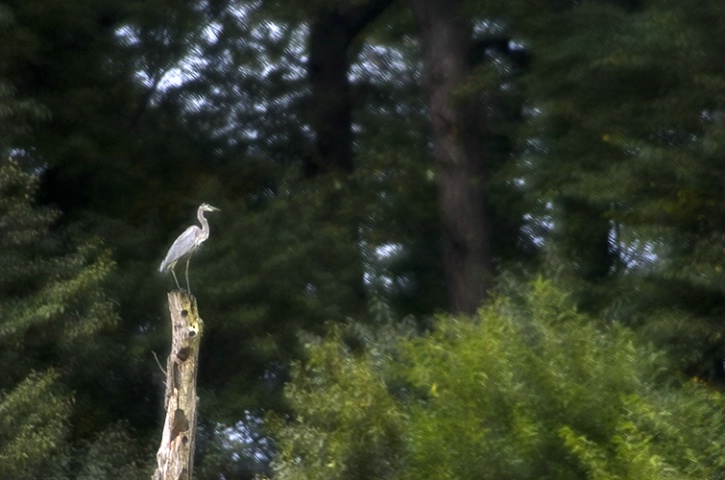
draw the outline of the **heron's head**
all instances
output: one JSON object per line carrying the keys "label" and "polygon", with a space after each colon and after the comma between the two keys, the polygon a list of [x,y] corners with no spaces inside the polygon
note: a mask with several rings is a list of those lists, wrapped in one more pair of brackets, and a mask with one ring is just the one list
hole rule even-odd
{"label": "heron's head", "polygon": [[200,211],[208,211],[206,212],[220,211],[220,209],[212,206],[208,204],[204,203],[200,205],[199,210]]}

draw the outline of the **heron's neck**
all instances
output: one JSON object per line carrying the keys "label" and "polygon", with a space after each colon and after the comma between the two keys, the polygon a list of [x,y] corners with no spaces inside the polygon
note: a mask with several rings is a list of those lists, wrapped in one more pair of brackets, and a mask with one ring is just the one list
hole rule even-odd
{"label": "heron's neck", "polygon": [[204,212],[203,210],[199,210],[197,216],[200,223],[202,227],[202,231],[204,232],[208,232],[209,230],[209,225],[207,220],[204,216]]}

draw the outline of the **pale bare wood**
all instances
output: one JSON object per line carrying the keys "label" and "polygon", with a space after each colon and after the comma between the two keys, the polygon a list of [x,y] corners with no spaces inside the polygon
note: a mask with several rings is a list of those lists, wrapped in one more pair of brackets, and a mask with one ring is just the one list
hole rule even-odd
{"label": "pale bare wood", "polygon": [[161,443],[157,455],[157,467],[152,480],[191,480],[192,476],[198,401],[196,386],[199,350],[203,329],[203,322],[198,314],[195,297],[181,290],[175,290],[168,293],[169,308],[172,326],[172,347],[167,361],[165,406],[166,414]]}

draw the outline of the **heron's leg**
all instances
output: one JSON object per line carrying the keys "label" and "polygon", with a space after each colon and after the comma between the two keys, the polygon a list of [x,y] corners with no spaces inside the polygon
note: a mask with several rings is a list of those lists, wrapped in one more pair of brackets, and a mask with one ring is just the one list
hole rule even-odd
{"label": "heron's leg", "polygon": [[180,286],[178,280],[176,276],[173,268],[170,269],[174,278],[176,284],[178,289],[180,289]]}
{"label": "heron's leg", "polygon": [[187,291],[190,295],[191,294],[190,290],[189,277],[188,272],[189,274],[189,265],[191,256],[190,254],[188,258],[187,258],[185,274],[186,276],[187,287]]}

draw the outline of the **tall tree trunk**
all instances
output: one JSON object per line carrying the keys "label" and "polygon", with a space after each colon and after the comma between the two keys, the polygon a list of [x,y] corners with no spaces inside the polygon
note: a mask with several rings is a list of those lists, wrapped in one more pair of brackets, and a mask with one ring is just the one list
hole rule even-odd
{"label": "tall tree trunk", "polygon": [[425,70],[424,79],[427,90],[434,137],[434,154],[439,166],[440,206],[443,218],[444,269],[446,276],[450,307],[453,311],[472,313],[481,303],[489,287],[492,267],[489,225],[483,190],[485,166],[480,135],[480,120],[476,113],[480,107],[465,101],[456,101],[454,94],[468,80],[470,68],[468,61],[471,38],[470,27],[461,12],[461,0],[410,0],[420,29]]}
{"label": "tall tree trunk", "polygon": [[352,172],[354,168],[352,149],[352,104],[350,83],[348,78],[349,62],[349,47],[354,39],[362,29],[380,15],[394,0],[369,0],[365,2],[353,2],[349,5],[341,5],[334,8],[324,8],[318,11],[312,24],[309,41],[309,52],[308,73],[312,90],[312,126],[316,136],[316,156],[304,162],[305,174],[309,177],[335,169],[348,173]]}

